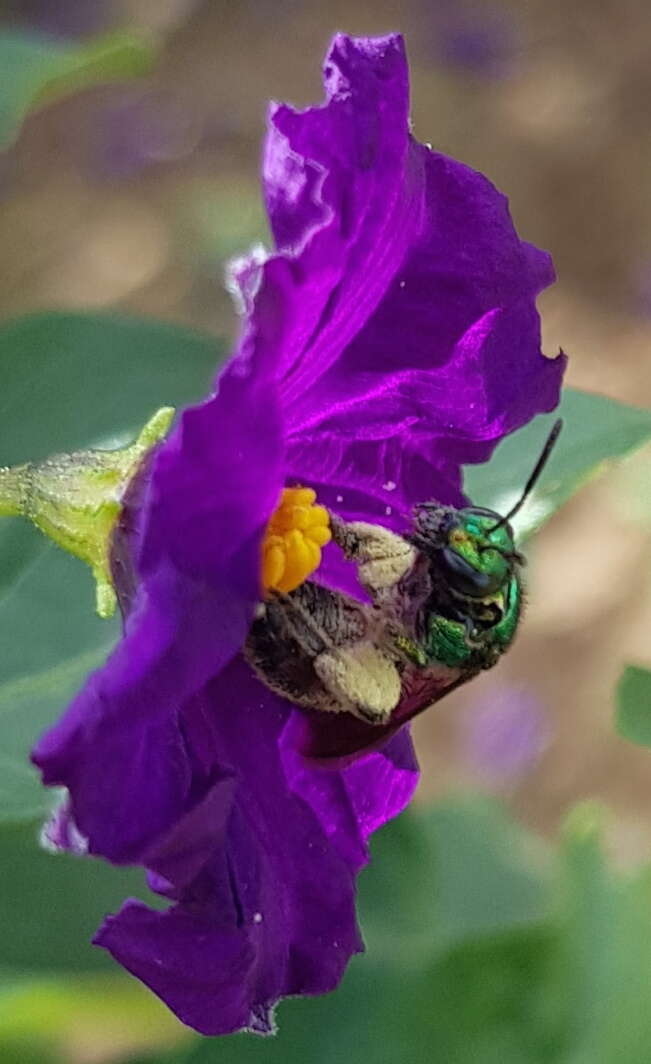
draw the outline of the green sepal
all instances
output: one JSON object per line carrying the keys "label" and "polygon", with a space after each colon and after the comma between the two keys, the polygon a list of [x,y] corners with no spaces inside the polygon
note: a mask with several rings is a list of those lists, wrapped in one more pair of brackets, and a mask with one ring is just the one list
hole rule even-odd
{"label": "green sepal", "polygon": [[0,515],[25,517],[62,548],[84,561],[91,567],[96,583],[96,609],[100,617],[107,618],[114,614],[117,600],[111,577],[110,560],[110,541],[126,489],[145,456],[167,433],[174,415],[174,408],[165,407],[158,410],[146,424],[135,442],[124,448],[112,451],[88,450],[54,456],[40,463],[29,463],[9,468],[0,468]]}

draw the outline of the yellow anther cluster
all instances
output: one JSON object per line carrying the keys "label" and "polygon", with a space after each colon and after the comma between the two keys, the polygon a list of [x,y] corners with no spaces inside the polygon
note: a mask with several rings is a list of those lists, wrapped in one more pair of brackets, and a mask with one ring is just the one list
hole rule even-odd
{"label": "yellow anther cluster", "polygon": [[315,491],[309,488],[285,488],[282,494],[280,502],[269,523],[263,544],[262,581],[265,590],[275,590],[287,593],[297,588],[317,569],[321,561],[321,548],[331,540],[328,512],[325,507],[317,504]]}

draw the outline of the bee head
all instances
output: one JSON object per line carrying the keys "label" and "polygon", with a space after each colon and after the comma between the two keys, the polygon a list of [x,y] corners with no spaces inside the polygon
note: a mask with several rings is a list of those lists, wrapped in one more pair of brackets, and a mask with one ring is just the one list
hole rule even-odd
{"label": "bee head", "polygon": [[515,546],[513,529],[494,511],[473,506],[458,510],[425,503],[416,508],[413,541],[452,590],[463,596],[481,599],[494,594],[508,581],[516,565],[524,565],[524,559]]}
{"label": "bee head", "polygon": [[535,485],[552,451],[562,427],[561,419],[555,422],[532,472],[516,504],[503,516],[492,510],[472,506],[460,509],[441,506],[435,503],[425,503],[415,507],[413,543],[429,559],[433,576],[439,575],[454,593],[469,598],[484,599],[498,592],[511,577],[516,566],[524,565],[525,559],[517,550],[510,520],[519,510]]}

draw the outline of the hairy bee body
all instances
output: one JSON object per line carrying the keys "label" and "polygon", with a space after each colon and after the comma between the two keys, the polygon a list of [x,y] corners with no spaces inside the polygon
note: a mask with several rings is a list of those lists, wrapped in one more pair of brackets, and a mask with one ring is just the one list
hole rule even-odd
{"label": "hairy bee body", "polygon": [[307,710],[351,715],[357,722],[347,722],[363,748],[376,744],[368,729],[383,737],[442,697],[448,691],[495,664],[514,638],[520,614],[522,597],[519,567],[524,559],[515,551],[512,531],[494,512],[469,508],[463,511],[427,503],[417,511],[413,533],[408,539],[379,526],[359,522],[347,523],[331,513],[333,540],[356,567],[359,581],[372,600],[367,604],[309,581],[289,594],[272,593],[254,622],[245,648],[248,659],[268,687]]}

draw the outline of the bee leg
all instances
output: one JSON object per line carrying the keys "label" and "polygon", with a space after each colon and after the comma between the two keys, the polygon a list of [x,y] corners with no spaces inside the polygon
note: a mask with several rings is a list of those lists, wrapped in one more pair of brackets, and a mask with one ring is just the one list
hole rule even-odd
{"label": "bee leg", "polygon": [[380,649],[368,641],[360,641],[350,646],[334,648],[319,655],[314,661],[314,670],[326,688],[334,697],[341,710],[349,712],[371,724],[378,725],[387,723],[400,698],[401,684],[399,673],[393,661],[382,653]]}
{"label": "bee leg", "polygon": [[320,701],[319,708],[340,712],[349,712],[372,724],[386,723],[399,700],[401,685],[399,673],[394,663],[372,640],[368,612],[365,607],[344,596],[308,582],[291,595],[277,595],[277,601],[283,610],[286,626],[303,652],[310,655],[314,672],[330,697]]}
{"label": "bee leg", "polygon": [[400,677],[394,662],[379,649],[372,637],[373,628],[369,608],[345,596],[308,582],[290,594],[275,593],[266,603],[253,622],[245,648],[246,657],[263,681],[273,690],[297,704],[330,712],[348,712],[374,724],[386,723],[400,698]]}
{"label": "bee leg", "polygon": [[381,526],[363,522],[345,522],[330,511],[330,523],[333,540],[342,550],[347,559],[356,563],[360,582],[374,599],[382,599],[382,593],[397,584],[404,575],[413,567],[417,557],[415,548],[404,538]]}
{"label": "bee leg", "polygon": [[285,612],[279,602],[272,600],[261,605],[257,612],[244,646],[245,657],[258,675],[271,690],[295,703],[305,704],[305,698],[314,698],[322,686],[315,675],[312,663],[314,655],[324,650],[322,641],[318,641],[314,647],[305,644],[313,638],[310,632],[305,633],[300,642],[296,639],[295,630],[289,623]]}
{"label": "bee leg", "polygon": [[253,622],[245,646],[245,655],[259,676],[273,690],[295,703],[312,708],[334,712],[353,711],[353,707],[347,699],[342,703],[338,696],[320,676],[315,666],[316,661],[323,655],[337,656],[339,650],[369,638],[369,608],[345,596],[308,582],[289,594],[275,593],[263,604]]}
{"label": "bee leg", "polygon": [[282,610],[287,628],[305,652],[314,657],[326,650],[355,643],[365,638],[369,630],[369,611],[367,607],[343,595],[307,581],[291,594],[275,593],[273,600]]}

